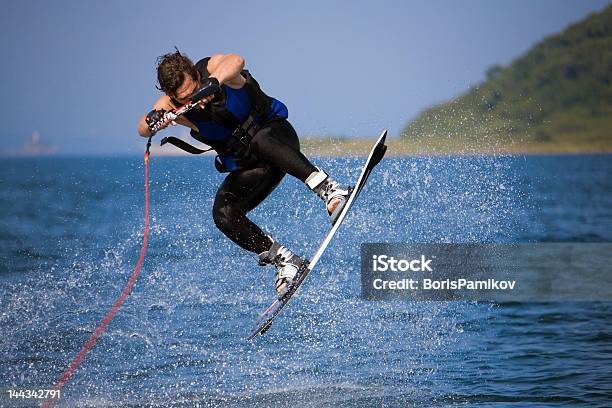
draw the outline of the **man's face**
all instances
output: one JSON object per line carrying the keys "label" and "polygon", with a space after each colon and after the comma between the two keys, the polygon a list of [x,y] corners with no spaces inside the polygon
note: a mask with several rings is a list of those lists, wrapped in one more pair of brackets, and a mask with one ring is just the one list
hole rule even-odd
{"label": "man's face", "polygon": [[190,98],[200,86],[199,81],[195,80],[189,75],[185,73],[183,82],[177,90],[174,96],[177,101],[183,104],[188,102]]}

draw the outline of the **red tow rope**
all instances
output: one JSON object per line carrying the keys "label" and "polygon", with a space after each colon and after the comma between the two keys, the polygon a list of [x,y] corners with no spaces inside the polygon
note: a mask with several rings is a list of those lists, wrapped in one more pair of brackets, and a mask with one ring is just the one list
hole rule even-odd
{"label": "red tow rope", "polygon": [[[107,314],[99,324],[91,336],[84,344],[76,356],[55,385],[54,390],[61,390],[81,363],[89,351],[93,348],[97,341],[119,310],[129,294],[140,272],[145,256],[147,244],[149,221],[148,167],[151,142],[151,137],[149,137],[144,157],[145,169],[145,222],[143,240],[140,255],[135,268],[127,284]],[[57,400],[52,399],[43,402],[40,407],[47,408],[51,408]]]}

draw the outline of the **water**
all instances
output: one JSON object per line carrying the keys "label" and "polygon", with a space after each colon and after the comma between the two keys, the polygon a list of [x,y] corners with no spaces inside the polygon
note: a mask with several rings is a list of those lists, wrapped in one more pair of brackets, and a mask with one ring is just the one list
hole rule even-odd
{"label": "water", "polygon": [[[360,299],[359,250],[361,242],[522,242],[555,241],[610,242],[612,238],[612,160],[605,156],[390,158],[382,162],[331,246],[296,298],[265,336],[252,343],[244,340],[258,314],[273,297],[273,270],[256,267],[256,260],[221,235],[210,218],[213,196],[223,177],[214,171],[210,158],[153,158],[151,165],[151,222],[148,253],[138,282],[123,308],[66,386],[60,406],[289,406],[398,406],[609,406],[612,402],[612,303],[487,304],[454,302],[367,302]],[[0,169],[0,387],[52,386],[112,304],[130,276],[140,251],[144,214],[143,164],[141,158],[4,159]],[[322,203],[298,181],[287,176],[279,188],[250,217],[285,245],[311,256],[329,226]],[[357,177],[362,159],[328,159],[315,162],[342,180]]]}

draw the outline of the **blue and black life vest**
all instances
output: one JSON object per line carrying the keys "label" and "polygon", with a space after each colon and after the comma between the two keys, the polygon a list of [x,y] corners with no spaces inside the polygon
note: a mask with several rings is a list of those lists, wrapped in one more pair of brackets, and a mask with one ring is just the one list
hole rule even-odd
{"label": "blue and black life vest", "polygon": [[[249,146],[250,140],[256,131],[267,121],[277,118],[287,119],[288,115],[288,109],[282,102],[265,94],[247,69],[240,72],[246,81],[243,87],[236,89],[221,84],[221,94],[206,105],[204,109],[198,108],[186,112],[184,116],[197,127],[198,131],[191,130],[191,136],[197,140],[210,146],[218,153],[215,164],[218,170],[222,172],[232,171],[252,164],[258,159],[251,154]],[[196,67],[202,78],[207,78],[209,74],[207,67],[210,56],[197,62]],[[171,99],[177,106],[181,105],[177,100]]]}

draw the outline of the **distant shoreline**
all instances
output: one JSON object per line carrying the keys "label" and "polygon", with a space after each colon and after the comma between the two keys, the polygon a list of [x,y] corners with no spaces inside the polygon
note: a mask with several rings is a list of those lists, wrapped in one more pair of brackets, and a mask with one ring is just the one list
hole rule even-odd
{"label": "distant shoreline", "polygon": [[[414,156],[469,156],[492,155],[589,155],[612,154],[612,146],[602,146],[590,143],[577,143],[573,142],[557,143],[518,143],[514,145],[507,145],[475,146],[473,141],[463,142],[458,140],[453,143],[435,138],[417,141],[413,141],[403,138],[392,138],[387,141],[388,147],[387,156],[393,157]],[[307,155],[326,157],[340,157],[363,156],[368,154],[374,140],[369,138],[318,138],[306,137],[301,139],[301,150]]]}

